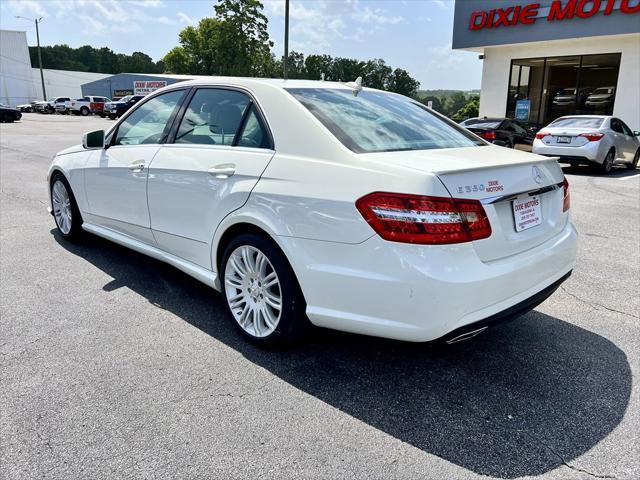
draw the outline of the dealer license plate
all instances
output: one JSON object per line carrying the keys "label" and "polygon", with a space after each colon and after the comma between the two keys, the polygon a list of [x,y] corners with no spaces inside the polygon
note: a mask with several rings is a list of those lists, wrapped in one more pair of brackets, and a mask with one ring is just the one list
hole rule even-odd
{"label": "dealer license plate", "polygon": [[568,144],[571,143],[571,137],[567,136],[558,136],[557,139],[557,143],[564,143]]}
{"label": "dealer license plate", "polygon": [[530,196],[528,197],[520,198],[513,201],[512,204],[516,231],[519,232],[542,224],[541,203],[539,196]]}

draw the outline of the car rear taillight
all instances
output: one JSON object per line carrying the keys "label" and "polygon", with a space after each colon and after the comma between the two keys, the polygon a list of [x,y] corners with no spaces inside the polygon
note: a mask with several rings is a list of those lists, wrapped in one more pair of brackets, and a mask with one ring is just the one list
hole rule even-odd
{"label": "car rear taillight", "polygon": [[543,139],[545,136],[550,135],[546,132],[541,132],[543,131],[536,133],[535,138],[538,139]]}
{"label": "car rear taillight", "polygon": [[583,137],[588,139],[586,140],[593,141],[597,141],[601,140],[604,136],[604,134],[602,133],[583,133],[578,136]]}
{"label": "car rear taillight", "polygon": [[569,185],[568,181],[566,177],[564,177],[563,182],[563,212],[567,212],[570,208],[570,196]]}
{"label": "car rear taillight", "polygon": [[377,234],[385,240],[417,244],[454,244],[486,238],[491,235],[491,227],[482,204],[476,200],[458,199],[393,193],[375,192],[356,200],[356,207]]}
{"label": "car rear taillight", "polygon": [[497,135],[495,131],[488,131],[480,134],[481,137],[487,140],[495,140],[497,137]]}

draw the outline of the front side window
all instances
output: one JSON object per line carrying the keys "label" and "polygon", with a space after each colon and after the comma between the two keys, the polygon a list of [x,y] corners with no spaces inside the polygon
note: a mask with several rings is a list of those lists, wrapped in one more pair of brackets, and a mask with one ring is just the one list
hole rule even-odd
{"label": "front side window", "polygon": [[182,120],[175,139],[175,143],[183,143],[213,145],[232,145],[239,130],[246,111],[250,106],[252,100],[245,94],[234,90],[216,89],[198,89],[194,95]]}
{"label": "front side window", "polygon": [[118,127],[113,145],[127,145],[150,144],[162,143],[167,133],[168,127],[167,123],[185,93],[184,89],[165,93],[157,96],[142,104],[129,115],[125,119]]}
{"label": "front side window", "polygon": [[485,144],[465,129],[442,119],[411,99],[397,95],[375,91],[363,90],[356,96],[348,89],[302,88],[286,89],[292,95],[318,119],[332,134],[348,148],[357,153],[409,150],[419,150],[476,146]]}

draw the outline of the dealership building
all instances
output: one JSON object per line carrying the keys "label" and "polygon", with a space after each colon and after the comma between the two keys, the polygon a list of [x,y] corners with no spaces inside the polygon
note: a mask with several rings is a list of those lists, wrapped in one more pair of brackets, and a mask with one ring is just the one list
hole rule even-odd
{"label": "dealership building", "polygon": [[605,114],[618,116],[634,130],[640,130],[640,0],[539,0],[536,4],[526,0],[456,0],[452,48],[477,52],[483,60],[480,112],[480,116],[515,118],[526,123],[542,126],[563,115]]}
{"label": "dealership building", "polygon": [[198,76],[163,74],[120,73],[112,75],[102,79],[87,83],[82,85],[82,94],[85,96],[89,95],[94,96],[101,96],[113,99],[121,98],[127,95],[145,95],[165,86],[182,81],[198,78]]}

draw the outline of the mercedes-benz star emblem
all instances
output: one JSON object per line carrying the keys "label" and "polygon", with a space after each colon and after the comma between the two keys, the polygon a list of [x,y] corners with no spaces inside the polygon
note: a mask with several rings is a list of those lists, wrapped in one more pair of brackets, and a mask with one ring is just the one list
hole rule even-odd
{"label": "mercedes-benz star emblem", "polygon": [[543,181],[542,173],[538,167],[534,166],[533,166],[532,170],[532,174],[535,182],[542,185]]}

